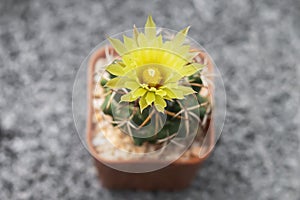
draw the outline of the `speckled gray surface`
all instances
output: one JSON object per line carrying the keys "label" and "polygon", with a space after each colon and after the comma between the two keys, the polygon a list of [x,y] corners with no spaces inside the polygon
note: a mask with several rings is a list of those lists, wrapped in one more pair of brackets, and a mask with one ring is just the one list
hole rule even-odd
{"label": "speckled gray surface", "polygon": [[[299,86],[300,28],[300,0],[219,1],[213,0],[186,1],[176,0],[130,1],[56,0],[47,1],[29,0],[5,0],[0,2],[0,138],[0,199],[183,199],[224,200],[240,199],[247,200],[257,199],[300,200],[300,141]],[[89,155],[82,146],[76,134],[72,117],[71,101],[72,87],[76,72],[84,58],[94,46],[104,39],[105,35],[119,32],[130,27],[134,23],[141,27],[149,13],[153,15],[158,25],[177,30],[188,24],[192,26],[190,36],[197,40],[208,50],[223,74],[228,99],[227,117],[222,137],[212,155],[203,166],[191,187],[185,191],[172,193],[158,192],[108,191],[100,187]]]}

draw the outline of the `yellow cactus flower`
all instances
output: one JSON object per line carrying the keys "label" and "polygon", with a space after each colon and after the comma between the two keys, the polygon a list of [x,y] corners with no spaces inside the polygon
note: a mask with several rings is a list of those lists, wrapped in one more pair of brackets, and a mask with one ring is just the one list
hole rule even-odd
{"label": "yellow cactus flower", "polygon": [[167,105],[166,100],[181,99],[185,96],[196,92],[190,87],[182,86],[181,83],[185,77],[192,75],[202,69],[203,65],[193,62],[194,53],[190,52],[190,45],[184,44],[189,27],[182,30],[172,39],[164,42],[160,33],[157,37],[156,30],[156,26],[150,15],[145,25],[144,33],[140,32],[134,27],[133,39],[123,35],[123,44],[119,39],[108,38],[115,51],[120,55],[121,59],[107,66],[106,70],[116,77],[108,81],[106,86],[112,89],[117,89],[126,88],[131,91],[121,97],[121,101],[132,102],[138,100],[141,112],[147,107],[154,105],[157,110],[163,112]]}

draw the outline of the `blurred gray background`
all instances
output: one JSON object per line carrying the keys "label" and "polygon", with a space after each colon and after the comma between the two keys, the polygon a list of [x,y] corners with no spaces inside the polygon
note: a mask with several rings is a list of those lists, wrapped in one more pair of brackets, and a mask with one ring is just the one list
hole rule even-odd
{"label": "blurred gray background", "polygon": [[[295,0],[244,0],[219,1],[215,0],[153,0],[149,1],[141,0],[109,0],[105,1],[83,0],[1,0],[0,8],[0,199],[73,199],[155,199],[252,200],[300,200],[300,116],[299,112],[300,24],[300,0]],[[179,30],[187,25],[191,25],[190,35],[207,49],[222,73],[227,93],[227,117],[222,136],[213,154],[205,163],[190,188],[180,192],[151,192],[111,191],[103,189],[99,184],[89,155],[78,139],[73,122],[71,104],[72,88],[76,73],[81,63],[93,47],[103,40],[106,34],[112,34],[131,28],[134,23],[139,27],[143,26],[148,14],[152,14],[158,26]]]}

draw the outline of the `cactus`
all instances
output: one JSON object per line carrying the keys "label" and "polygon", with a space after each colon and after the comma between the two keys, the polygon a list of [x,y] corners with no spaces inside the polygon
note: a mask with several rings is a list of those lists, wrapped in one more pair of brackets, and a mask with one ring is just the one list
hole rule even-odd
{"label": "cactus", "polygon": [[150,15],[145,25],[145,33],[139,32],[134,26],[133,39],[124,35],[124,42],[113,38],[108,38],[115,51],[119,54],[120,58],[106,67],[106,78],[102,78],[99,83],[100,87],[104,87],[104,94],[105,100],[101,107],[103,114],[111,116],[113,125],[118,127],[125,133],[131,136],[135,145],[141,145],[146,142],[156,144],[162,144],[166,143],[176,136],[182,138],[206,133],[205,132],[205,121],[210,113],[211,107],[209,99],[201,95],[201,89],[208,87],[203,84],[201,73],[204,64],[195,61],[195,57],[200,53],[196,51],[191,51],[191,47],[185,43],[185,40],[189,27],[182,30],[170,40],[163,41],[162,35],[156,35],[156,26]]}

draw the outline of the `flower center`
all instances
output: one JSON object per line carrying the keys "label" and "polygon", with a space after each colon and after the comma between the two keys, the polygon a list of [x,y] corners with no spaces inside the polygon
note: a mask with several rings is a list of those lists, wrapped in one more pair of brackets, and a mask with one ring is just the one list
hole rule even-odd
{"label": "flower center", "polygon": [[157,67],[147,67],[142,73],[142,77],[143,83],[144,83],[151,87],[158,87],[156,86],[160,85],[162,78],[163,78],[161,73]]}

